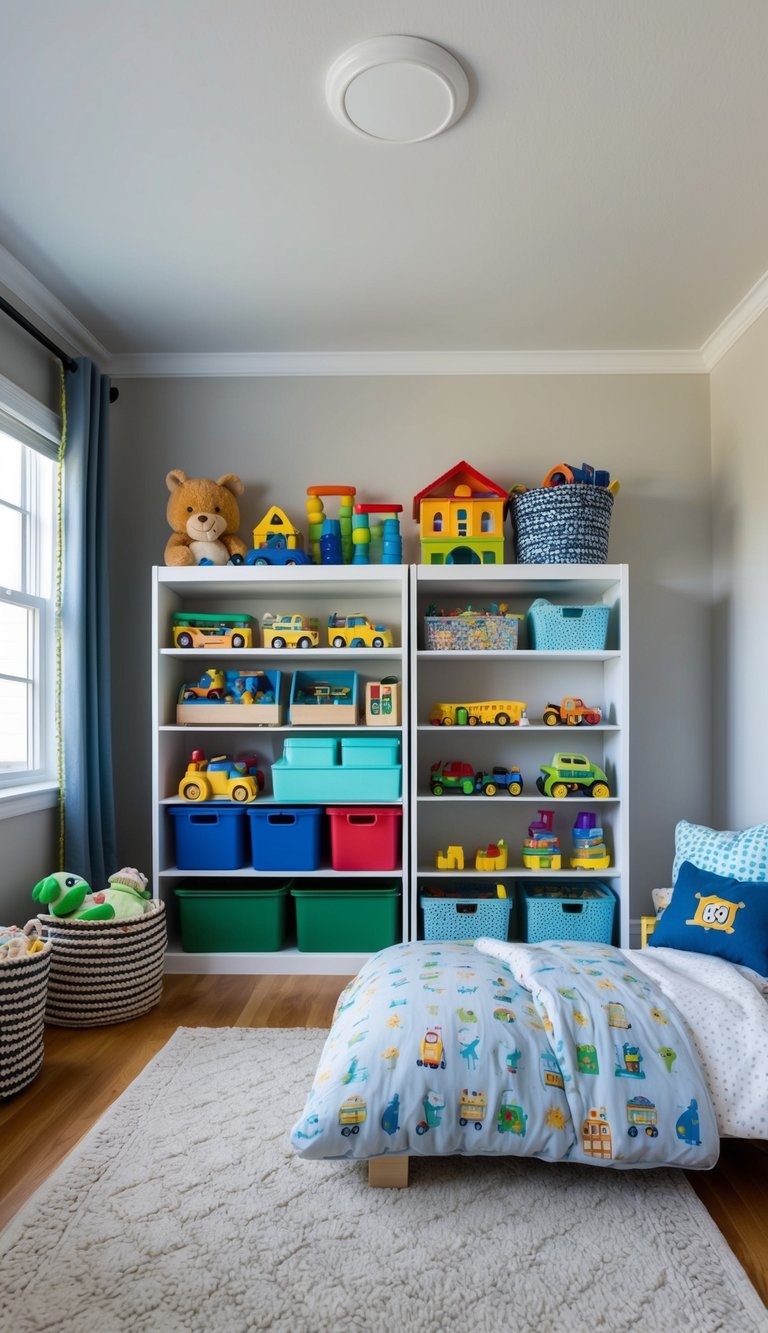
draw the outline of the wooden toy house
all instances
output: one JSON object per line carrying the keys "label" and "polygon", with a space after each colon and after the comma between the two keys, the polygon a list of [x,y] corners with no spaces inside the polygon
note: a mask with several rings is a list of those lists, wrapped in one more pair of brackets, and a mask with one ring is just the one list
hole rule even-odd
{"label": "wooden toy house", "polygon": [[288,549],[302,549],[303,545],[302,533],[295,528],[283,509],[274,504],[266,513],[257,526],[253,530],[253,548],[260,548],[266,546],[269,538],[278,535],[284,537]]}
{"label": "wooden toy house", "polygon": [[462,461],[449,470],[414,497],[413,515],[420,523],[422,564],[499,564],[504,562],[504,523],[507,507],[507,491]]}

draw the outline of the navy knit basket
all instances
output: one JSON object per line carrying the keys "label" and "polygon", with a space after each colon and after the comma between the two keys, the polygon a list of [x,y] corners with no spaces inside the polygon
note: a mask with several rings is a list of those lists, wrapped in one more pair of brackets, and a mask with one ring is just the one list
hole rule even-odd
{"label": "navy knit basket", "polygon": [[519,563],[542,564],[606,564],[614,494],[604,488],[584,483],[574,483],[553,487],[542,487],[512,496],[510,509],[514,531],[516,559]]}

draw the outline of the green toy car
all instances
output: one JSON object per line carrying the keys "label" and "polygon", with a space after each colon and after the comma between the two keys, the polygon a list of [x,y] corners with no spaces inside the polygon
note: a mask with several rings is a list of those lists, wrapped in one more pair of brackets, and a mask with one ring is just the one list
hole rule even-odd
{"label": "green toy car", "polygon": [[548,798],[557,799],[565,798],[571,793],[576,793],[582,796],[589,795],[596,799],[607,799],[611,794],[607,778],[602,769],[582,754],[564,753],[556,753],[553,757],[551,765],[541,766],[543,776],[537,777],[537,786],[539,791]]}

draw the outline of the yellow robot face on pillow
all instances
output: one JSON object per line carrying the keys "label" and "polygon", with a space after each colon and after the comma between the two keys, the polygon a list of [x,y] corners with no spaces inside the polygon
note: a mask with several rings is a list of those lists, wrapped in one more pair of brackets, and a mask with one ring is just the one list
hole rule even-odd
{"label": "yellow robot face on pillow", "polygon": [[737,911],[746,905],[742,902],[733,902],[716,895],[703,896],[697,892],[695,896],[699,901],[693,918],[686,921],[686,925],[700,926],[706,929],[718,930],[733,934],[734,930],[733,924]]}

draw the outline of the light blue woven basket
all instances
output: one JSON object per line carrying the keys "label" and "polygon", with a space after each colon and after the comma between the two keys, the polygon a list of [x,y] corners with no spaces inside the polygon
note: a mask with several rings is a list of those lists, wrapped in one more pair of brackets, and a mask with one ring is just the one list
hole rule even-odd
{"label": "light blue woven basket", "polygon": [[435,899],[423,894],[419,898],[424,922],[424,939],[428,941],[459,940],[475,939],[484,936],[506,940],[508,936],[511,899],[481,900],[474,898]]}
{"label": "light blue woven basket", "polygon": [[612,943],[616,899],[606,886],[594,884],[589,887],[597,896],[587,898],[569,894],[569,890],[564,887],[561,896],[552,896],[552,890],[523,889],[523,908],[525,927],[525,939],[527,943],[539,943],[545,940],[580,940],[598,943]]}
{"label": "light blue woven basket", "polygon": [[573,606],[561,606],[550,603],[547,599],[539,598],[532,603],[528,611],[528,634],[530,647],[540,651],[603,651],[606,646],[610,612],[610,607],[603,605]]}

